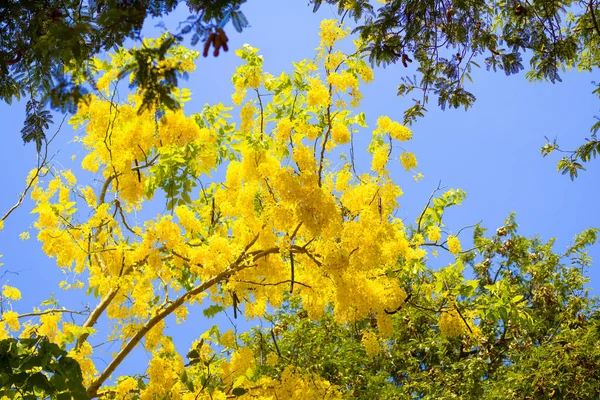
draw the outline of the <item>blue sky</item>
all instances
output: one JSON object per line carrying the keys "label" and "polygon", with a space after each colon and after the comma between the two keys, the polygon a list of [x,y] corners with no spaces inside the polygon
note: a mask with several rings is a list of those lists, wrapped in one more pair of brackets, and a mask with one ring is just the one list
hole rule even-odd
{"label": "blue sky", "polygon": [[[600,114],[597,98],[591,95],[593,75],[570,72],[563,75],[563,83],[528,83],[523,73],[507,78],[502,72],[494,73],[483,70],[473,72],[474,84],[469,87],[478,99],[470,110],[439,110],[433,97],[425,117],[413,125],[413,140],[405,144],[404,149],[415,153],[424,179],[417,184],[398,162],[390,166],[393,176],[403,189],[398,215],[410,223],[414,222],[432,190],[441,182],[447,188],[460,188],[466,191],[467,199],[461,207],[450,210],[447,216],[448,229],[456,233],[460,228],[480,221],[492,231],[501,226],[510,212],[516,212],[521,235],[539,235],[545,239],[557,237],[557,250],[563,250],[574,235],[586,228],[600,225],[600,209],[594,199],[599,195],[600,160],[590,163],[586,172],[573,182],[556,171],[557,155],[542,159],[539,150],[546,136],[558,139],[564,148],[573,148],[582,143],[594,121],[593,115]],[[318,41],[318,27],[321,19],[336,17],[334,10],[325,5],[315,15],[305,1],[252,0],[242,8],[252,26],[238,35],[230,25],[226,28],[233,50],[247,43],[259,49],[265,60],[265,70],[275,75],[292,68],[292,62],[313,57]],[[16,312],[27,312],[54,293],[58,299],[67,298],[71,293],[61,293],[56,284],[64,278],[53,261],[43,255],[32,228],[31,202],[27,201],[5,223],[5,229],[0,234],[4,281],[21,289],[24,299],[15,305]],[[0,110],[4,129],[0,154],[0,164],[5,172],[0,197],[1,216],[15,203],[24,186],[27,173],[35,164],[35,148],[31,145],[23,146],[19,134],[24,118],[24,103],[10,106],[1,103]],[[188,113],[199,111],[203,104],[221,102],[229,105],[232,91],[230,78],[239,62],[232,50],[215,58],[199,58],[197,71],[182,85],[192,89],[193,100],[185,106]],[[396,93],[401,77],[414,71],[397,65],[375,69],[375,82],[365,87],[361,110],[367,114],[367,123],[373,128],[378,115],[386,115],[401,121],[404,110],[412,105],[411,98],[397,98]],[[73,135],[71,128],[65,125],[52,147],[56,163],[72,168],[71,154],[83,154],[80,148],[72,143]],[[95,299],[79,297],[60,304],[75,309],[95,305]],[[600,272],[592,267],[590,286],[596,294],[600,293]],[[174,27],[186,14],[177,12],[167,20],[167,27]],[[196,337],[209,326],[200,321],[188,334]],[[31,231],[32,240],[22,242],[17,235],[26,230]],[[371,161],[362,150],[362,166],[366,169]],[[600,258],[599,245],[589,252],[596,260]],[[149,26],[146,32],[158,34],[158,30]],[[368,138],[368,130],[361,134]]]}

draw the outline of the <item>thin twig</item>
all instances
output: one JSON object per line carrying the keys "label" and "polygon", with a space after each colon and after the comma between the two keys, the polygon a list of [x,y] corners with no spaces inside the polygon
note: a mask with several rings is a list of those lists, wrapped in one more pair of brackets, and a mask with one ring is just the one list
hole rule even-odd
{"label": "thin twig", "polygon": [[439,181],[438,184],[437,188],[432,192],[427,202],[425,207],[422,212],[419,218],[418,223],[417,229],[417,233],[421,233],[421,223],[424,216],[436,192],[442,190],[443,188],[439,185],[441,185],[441,181]]}
{"label": "thin twig", "polygon": [[[18,319],[30,317],[35,317],[48,314],[55,313],[67,313],[81,315],[86,315],[90,313],[90,311],[76,311],[63,308],[59,309],[53,309],[45,310],[40,312],[36,312],[26,313],[18,315]],[[0,321],[4,321],[4,319],[0,319]]]}

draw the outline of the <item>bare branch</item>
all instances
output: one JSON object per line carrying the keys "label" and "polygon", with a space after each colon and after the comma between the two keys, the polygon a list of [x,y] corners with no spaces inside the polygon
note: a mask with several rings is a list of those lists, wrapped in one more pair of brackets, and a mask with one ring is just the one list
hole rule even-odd
{"label": "bare branch", "polygon": [[421,233],[421,226],[422,220],[427,209],[428,209],[431,202],[436,192],[441,190],[443,189],[441,186],[441,181],[439,181],[437,188],[432,192],[426,204],[426,205],[421,214],[418,221],[417,232],[417,233]]}
{"label": "bare branch", "polygon": [[[48,314],[57,313],[65,313],[81,315],[86,315],[90,313],[90,311],[78,311],[62,308],[58,309],[50,309],[38,312],[25,313],[23,314],[18,315],[18,319],[30,317],[35,317]],[[4,319],[0,319],[0,321],[4,321]]]}

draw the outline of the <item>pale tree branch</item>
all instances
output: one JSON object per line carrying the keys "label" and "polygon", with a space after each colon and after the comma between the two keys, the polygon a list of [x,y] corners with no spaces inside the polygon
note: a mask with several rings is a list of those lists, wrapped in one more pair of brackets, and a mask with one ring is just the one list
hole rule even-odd
{"label": "pale tree branch", "polygon": [[[36,317],[48,314],[57,313],[65,313],[81,315],[85,315],[89,314],[89,311],[78,311],[61,308],[59,309],[50,309],[38,312],[35,312],[20,314],[18,316],[19,319],[30,317]],[[0,321],[4,321],[4,319],[0,319]]]}
{"label": "pale tree branch", "polygon": [[[123,347],[102,373],[91,385],[87,391],[90,398],[97,397],[99,388],[104,383],[127,356],[154,326],[171,314],[193,297],[224,281],[234,274],[240,271],[253,266],[255,261],[268,255],[279,253],[280,249],[276,247],[264,250],[246,253],[258,239],[258,233],[253,240],[247,245],[245,249],[235,262],[231,264],[228,268],[187,292],[156,313],[153,317],[148,320],[144,325]],[[247,260],[249,256],[252,260]]]}

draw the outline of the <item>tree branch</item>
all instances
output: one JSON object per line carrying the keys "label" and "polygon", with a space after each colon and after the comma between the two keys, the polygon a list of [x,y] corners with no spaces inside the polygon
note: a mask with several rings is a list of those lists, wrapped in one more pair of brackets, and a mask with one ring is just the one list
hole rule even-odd
{"label": "tree branch", "polygon": [[110,376],[126,357],[155,325],[170,315],[187,301],[193,297],[220,283],[230,277],[231,275],[254,265],[253,263],[243,263],[248,255],[252,255],[253,262],[270,254],[278,253],[280,248],[276,247],[248,254],[245,252],[259,239],[257,234],[253,241],[247,245],[245,250],[231,266],[198,286],[182,295],[160,311],[146,322],[146,323],[124,346],[101,374],[90,386],[87,391],[90,398],[97,397],[99,388]]}

